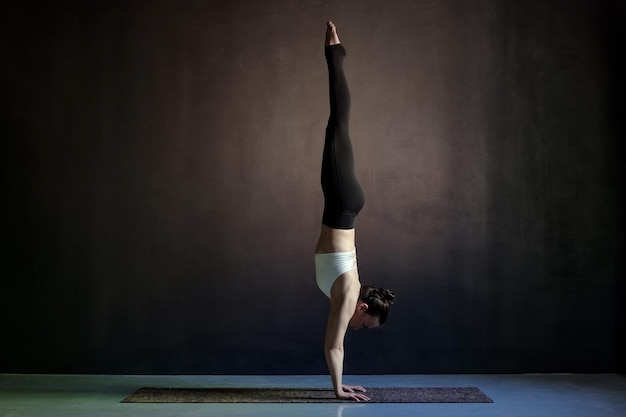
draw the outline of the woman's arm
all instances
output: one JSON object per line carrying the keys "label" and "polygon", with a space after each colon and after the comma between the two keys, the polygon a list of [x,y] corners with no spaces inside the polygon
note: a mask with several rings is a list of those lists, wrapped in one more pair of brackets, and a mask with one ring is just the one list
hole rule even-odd
{"label": "woman's arm", "polygon": [[[360,284],[355,270],[347,272],[339,278],[334,284],[331,290],[331,305],[327,324],[324,347],[326,359],[336,397],[342,399],[350,399],[358,401],[366,401],[370,399],[363,394],[353,392],[353,390],[364,390],[360,387],[347,387],[342,384],[344,353],[344,338],[349,322],[355,311]],[[354,285],[355,280],[358,286]]]}

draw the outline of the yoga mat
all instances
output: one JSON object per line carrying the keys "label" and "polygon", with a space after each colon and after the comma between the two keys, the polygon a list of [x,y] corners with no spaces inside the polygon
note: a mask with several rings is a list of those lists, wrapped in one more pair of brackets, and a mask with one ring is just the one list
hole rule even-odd
{"label": "yoga mat", "polygon": [[[139,389],[121,402],[126,403],[323,403],[346,402],[346,400],[336,399],[332,390],[324,389],[298,388],[169,388],[145,387]],[[490,403],[494,402],[477,388],[471,387],[401,388],[394,387],[392,388],[375,388],[367,389],[366,395],[371,399],[370,403]]]}

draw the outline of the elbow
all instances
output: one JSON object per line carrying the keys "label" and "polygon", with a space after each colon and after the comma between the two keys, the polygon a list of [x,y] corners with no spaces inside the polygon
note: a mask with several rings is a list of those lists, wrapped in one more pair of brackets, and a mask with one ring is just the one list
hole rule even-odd
{"label": "elbow", "polygon": [[343,353],[344,348],[342,347],[344,346],[325,345],[324,348],[326,353]]}

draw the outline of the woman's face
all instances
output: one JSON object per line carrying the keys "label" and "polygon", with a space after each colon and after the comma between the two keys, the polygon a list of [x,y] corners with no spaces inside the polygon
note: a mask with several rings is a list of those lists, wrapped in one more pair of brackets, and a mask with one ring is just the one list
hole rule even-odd
{"label": "woman's face", "polygon": [[364,328],[374,328],[379,326],[379,319],[377,316],[373,316],[366,313],[368,307],[366,303],[362,302],[359,302],[356,307],[355,312],[349,322],[349,326],[356,330]]}

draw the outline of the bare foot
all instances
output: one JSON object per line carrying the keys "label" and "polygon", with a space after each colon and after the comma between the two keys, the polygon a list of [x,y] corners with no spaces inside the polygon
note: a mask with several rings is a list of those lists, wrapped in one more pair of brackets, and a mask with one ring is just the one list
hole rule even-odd
{"label": "bare foot", "polygon": [[335,24],[331,21],[328,21],[327,24],[326,37],[325,46],[330,46],[335,45],[340,43],[340,41],[338,37]]}

